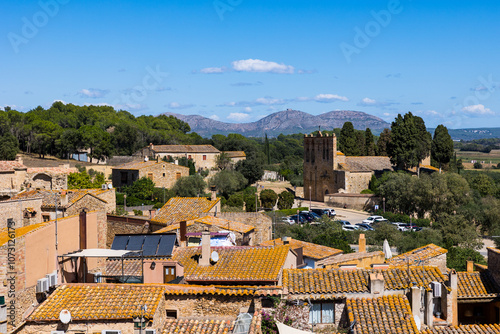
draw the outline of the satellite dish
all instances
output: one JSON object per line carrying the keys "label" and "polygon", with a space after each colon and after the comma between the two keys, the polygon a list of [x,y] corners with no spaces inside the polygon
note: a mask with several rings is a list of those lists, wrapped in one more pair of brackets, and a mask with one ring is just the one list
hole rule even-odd
{"label": "satellite dish", "polygon": [[217,262],[219,259],[219,254],[215,251],[214,250],[211,254],[211,259],[213,262]]}
{"label": "satellite dish", "polygon": [[71,320],[71,315],[69,311],[67,310],[62,310],[59,315],[59,317],[60,321],[64,324],[68,324]]}
{"label": "satellite dish", "polygon": [[109,184],[107,185],[108,189],[112,189],[113,188],[112,184]]}
{"label": "satellite dish", "polygon": [[414,319],[418,330],[420,331],[421,325],[420,317],[418,315],[414,315]]}

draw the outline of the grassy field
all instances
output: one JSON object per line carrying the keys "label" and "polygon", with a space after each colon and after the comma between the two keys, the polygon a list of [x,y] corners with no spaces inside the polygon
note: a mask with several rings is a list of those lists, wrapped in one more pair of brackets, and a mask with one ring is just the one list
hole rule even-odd
{"label": "grassy field", "polygon": [[478,161],[483,164],[483,168],[487,168],[489,167],[496,166],[500,161],[500,150],[493,150],[489,153],[485,153],[472,151],[462,151],[456,150],[457,159],[462,159],[465,169],[473,169],[473,161]]}

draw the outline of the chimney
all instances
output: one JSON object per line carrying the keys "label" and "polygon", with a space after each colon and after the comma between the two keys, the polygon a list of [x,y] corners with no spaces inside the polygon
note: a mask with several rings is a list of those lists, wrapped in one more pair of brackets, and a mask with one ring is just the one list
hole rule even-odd
{"label": "chimney", "polygon": [[288,237],[287,236],[283,236],[282,239],[283,245],[288,245],[289,243]]}
{"label": "chimney", "polygon": [[21,164],[23,164],[23,161],[22,156],[18,155],[17,155],[15,159],[15,161]]}
{"label": "chimney", "polygon": [[151,150],[154,150],[154,146],[153,143],[150,143],[149,146]]}
{"label": "chimney", "polygon": [[178,161],[176,158],[174,161],[175,166],[176,165],[178,165]]}
{"label": "chimney", "polygon": [[181,247],[185,247],[187,246],[186,239],[186,235],[187,225],[186,221],[181,221],[180,224],[180,245]]}
{"label": "chimney", "polygon": [[202,250],[201,257],[199,263],[199,265],[204,266],[208,266],[210,263],[210,255],[211,251],[210,242],[210,231],[206,230],[202,232]]}
{"label": "chimney", "polygon": [[87,215],[85,210],[80,211],[79,220],[79,248],[82,249],[86,249],[87,247],[87,220],[86,222]]}
{"label": "chimney", "polygon": [[385,288],[384,285],[384,278],[381,272],[374,272],[370,274],[370,290],[371,294],[383,294]]}
{"label": "chimney", "polygon": [[359,237],[359,253],[363,253],[366,252],[366,243],[365,234],[360,234]]}
{"label": "chimney", "polygon": [[472,273],[474,270],[474,262],[469,260],[467,260],[467,272]]}
{"label": "chimney", "polygon": [[[422,306],[421,303],[422,300],[421,295],[421,291],[420,287],[416,286],[412,286],[411,289],[411,307],[412,313],[415,319],[416,314],[419,318],[417,319],[421,319],[421,312],[420,310]],[[418,324],[417,323],[417,328],[420,328],[421,324],[422,323]]]}
{"label": "chimney", "polygon": [[61,206],[66,206],[68,203],[68,196],[67,192],[63,190],[60,194],[60,198]]}
{"label": "chimney", "polygon": [[449,293],[447,300],[446,298],[447,304],[447,308],[452,311],[447,313],[447,317],[449,318],[448,323],[451,323],[452,326],[458,326],[458,306],[457,302],[458,298],[458,276],[456,271],[453,268],[449,275],[449,282],[451,290]]}
{"label": "chimney", "polygon": [[210,187],[211,193],[211,200],[214,201],[217,199],[216,194],[216,186],[212,186]]}

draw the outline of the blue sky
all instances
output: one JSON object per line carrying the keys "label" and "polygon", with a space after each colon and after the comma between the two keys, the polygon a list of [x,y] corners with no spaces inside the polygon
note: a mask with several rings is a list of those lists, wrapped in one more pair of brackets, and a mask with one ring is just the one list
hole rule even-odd
{"label": "blue sky", "polygon": [[391,122],[398,113],[412,112],[423,117],[428,128],[443,124],[451,128],[500,127],[500,42],[499,25],[500,3],[493,1],[428,1],[420,0],[358,1],[232,0],[104,1],[50,0],[30,1],[16,0],[1,3],[3,21],[0,27],[1,62],[0,105],[27,111],[39,105],[47,107],[56,100],[77,104],[106,104],[129,111],[135,115],[156,115],[166,112],[201,115],[228,122],[249,122],[288,108],[318,114],[334,110],[359,110]]}

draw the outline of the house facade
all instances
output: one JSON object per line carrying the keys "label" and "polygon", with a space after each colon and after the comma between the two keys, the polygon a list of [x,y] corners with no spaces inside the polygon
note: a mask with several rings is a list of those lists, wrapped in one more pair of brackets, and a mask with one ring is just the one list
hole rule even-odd
{"label": "house facade", "polygon": [[152,180],[157,188],[172,188],[177,180],[183,177],[189,176],[189,168],[172,163],[160,161],[161,162],[153,161],[137,161],[128,163],[112,168],[112,178],[113,186],[119,189],[124,186],[130,186],[137,180],[141,178],[146,177]]}
{"label": "house facade", "polygon": [[211,169],[216,167],[216,160],[221,152],[211,145],[156,145],[150,144],[150,145],[135,153],[134,155],[144,158],[149,157],[147,158],[157,159],[170,158],[175,159],[183,157],[187,158],[189,160],[193,160],[197,169]]}

